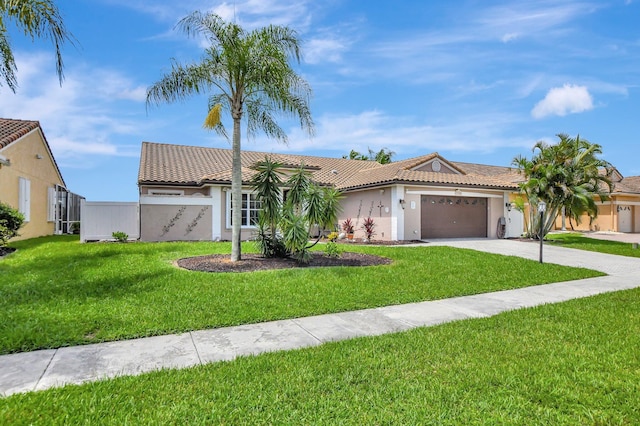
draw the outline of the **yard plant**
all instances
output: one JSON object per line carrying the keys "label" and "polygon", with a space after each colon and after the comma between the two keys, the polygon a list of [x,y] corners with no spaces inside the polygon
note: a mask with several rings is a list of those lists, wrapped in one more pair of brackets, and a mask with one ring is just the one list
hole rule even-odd
{"label": "yard plant", "polygon": [[[393,260],[391,265],[365,267],[300,268],[246,273],[208,273],[183,270],[172,264],[179,258],[229,252],[229,243],[193,242],[141,243],[116,244],[110,243],[78,243],[78,236],[54,236],[10,243],[18,251],[0,260],[0,354],[147,336],[338,312],[473,294],[601,275],[594,271],[538,263],[515,257],[508,257],[446,247],[398,247],[350,246],[349,250],[384,256]],[[246,243],[245,250],[255,250],[253,243]]]}
{"label": "yard plant", "polygon": [[287,134],[277,123],[276,114],[282,113],[290,117],[299,118],[301,128],[313,133],[314,126],[308,103],[311,91],[307,82],[295,72],[291,62],[300,62],[300,44],[296,32],[287,27],[271,25],[248,32],[234,22],[226,22],[216,14],[196,11],[177,22],[177,27],[189,36],[200,37],[209,44],[200,63],[184,65],[173,62],[171,71],[147,90],[147,105],[180,100],[195,94],[210,93],[209,104],[205,127],[227,136],[222,117],[222,111],[229,112],[233,122],[232,147],[232,236],[231,261],[238,261],[241,257],[241,197],[242,193],[241,134],[241,120],[246,119],[249,136],[261,129],[268,136],[287,143]]}
{"label": "yard plant", "polygon": [[5,203],[0,202],[0,247],[4,247],[10,239],[18,235],[18,231],[22,226],[24,222],[24,215],[9,205]]}
{"label": "yard plant", "polygon": [[181,370],[172,370],[14,396],[0,400],[0,424],[338,424],[547,425],[640,425],[640,411],[637,403],[640,399],[640,360],[636,351],[640,344],[640,290],[636,289],[505,313],[489,318],[462,321],[395,334],[344,341],[300,350],[267,354]]}

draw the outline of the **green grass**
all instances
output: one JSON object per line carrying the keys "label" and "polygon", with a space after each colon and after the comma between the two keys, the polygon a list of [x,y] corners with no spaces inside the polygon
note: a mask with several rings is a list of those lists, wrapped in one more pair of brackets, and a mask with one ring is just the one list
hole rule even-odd
{"label": "green grass", "polygon": [[545,237],[545,240],[553,244],[565,247],[617,255],[632,257],[640,257],[640,249],[634,249],[631,243],[627,243],[590,238],[578,233],[560,233],[558,234],[550,234]]}
{"label": "green grass", "polygon": [[339,342],[301,350],[268,354],[182,370],[168,370],[137,376],[14,396],[0,400],[0,424],[333,424],[554,425],[600,424],[625,425],[640,424],[640,359],[637,351],[640,346],[640,290],[636,289],[501,314],[491,318],[462,321],[390,335]]}
{"label": "green grass", "polygon": [[[47,237],[11,244],[19,250],[0,261],[0,354],[123,339],[313,315],[466,295],[602,275],[597,272],[478,252],[444,247],[353,247],[353,249],[392,258],[394,264],[382,266],[292,269],[249,273],[214,274],[182,270],[171,265],[178,258],[213,253],[229,253],[229,243],[106,243],[80,244],[75,237]],[[245,245],[245,251],[253,249],[253,245]]]}

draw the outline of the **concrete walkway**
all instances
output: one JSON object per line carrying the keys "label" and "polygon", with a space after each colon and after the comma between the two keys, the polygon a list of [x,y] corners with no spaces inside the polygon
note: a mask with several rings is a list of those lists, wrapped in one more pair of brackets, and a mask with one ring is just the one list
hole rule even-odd
{"label": "concrete walkway", "polygon": [[[640,259],[622,257],[550,246],[544,246],[544,262],[595,269],[609,274],[602,277],[426,302],[415,303],[341,313],[153,337],[22,353],[0,356],[0,395],[5,395],[97,380],[124,375],[134,375],[165,368],[181,368],[225,360],[231,360],[239,356],[314,346],[328,342],[395,332],[463,319],[488,317],[505,311],[570,300],[608,292],[640,287]],[[538,260],[539,244],[528,242],[480,239],[431,241],[432,245],[445,245]]]}

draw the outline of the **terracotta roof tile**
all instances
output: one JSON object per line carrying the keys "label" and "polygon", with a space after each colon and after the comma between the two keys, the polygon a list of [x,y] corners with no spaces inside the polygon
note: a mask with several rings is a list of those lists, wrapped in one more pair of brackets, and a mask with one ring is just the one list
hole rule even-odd
{"label": "terracotta roof tile", "polygon": [[[250,167],[267,156],[286,165],[295,167],[302,163],[311,168],[313,180],[321,184],[332,185],[342,190],[347,190],[392,183],[445,184],[494,188],[517,189],[517,182],[521,179],[517,171],[506,167],[467,165],[469,172],[465,169],[465,163],[450,163],[462,173],[460,174],[414,171],[410,169],[439,156],[435,153],[383,165],[373,161],[355,160],[287,154],[273,154],[261,152],[243,151],[241,156],[243,167],[243,182],[248,183],[253,173]],[[143,142],[138,180],[139,184],[157,183],[202,185],[208,183],[231,182],[231,150],[227,149],[211,148]]]}
{"label": "terracotta roof tile", "polygon": [[1,149],[16,141],[30,132],[36,129],[40,126],[38,121],[19,120],[0,118],[0,149]]}

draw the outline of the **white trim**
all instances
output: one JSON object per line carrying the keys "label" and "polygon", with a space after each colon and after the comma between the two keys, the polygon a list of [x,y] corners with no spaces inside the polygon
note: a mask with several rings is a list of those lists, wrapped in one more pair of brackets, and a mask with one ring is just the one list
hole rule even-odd
{"label": "white trim", "polygon": [[144,195],[140,195],[140,205],[213,205],[213,201],[211,197],[203,196],[192,197],[186,196],[172,196]]}
{"label": "white trim", "polygon": [[211,228],[212,232],[212,240],[217,241],[222,239],[222,187],[218,186],[211,186],[210,189],[210,193],[212,209],[212,224]]}
{"label": "white trim", "polygon": [[404,210],[399,202],[400,199],[404,199],[405,190],[404,189],[404,185],[396,185],[391,188],[391,240],[404,240],[404,214]]}
{"label": "white trim", "polygon": [[475,192],[459,190],[436,191],[430,190],[407,190],[406,193],[408,194],[423,195],[444,196],[465,197],[490,198],[501,198],[503,199],[508,191],[502,191],[501,190],[502,194],[489,193],[481,192]]}

